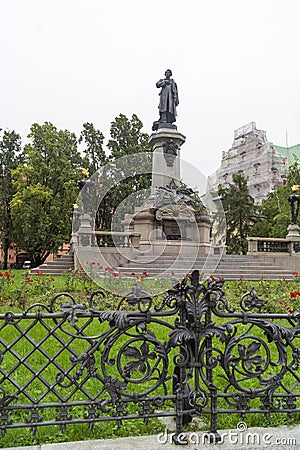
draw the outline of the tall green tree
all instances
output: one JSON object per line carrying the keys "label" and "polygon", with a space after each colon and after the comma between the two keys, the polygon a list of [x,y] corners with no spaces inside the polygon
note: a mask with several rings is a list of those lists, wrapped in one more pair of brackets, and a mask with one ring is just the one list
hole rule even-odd
{"label": "tall green tree", "polygon": [[83,124],[83,129],[81,132],[79,139],[79,143],[83,143],[85,148],[84,147],[85,161],[85,165],[91,175],[107,163],[107,157],[105,151],[103,147],[104,143],[104,136],[101,131],[96,129],[92,123],[87,122]]}
{"label": "tall green tree", "polygon": [[219,185],[218,193],[221,198],[226,218],[226,238],[227,252],[231,254],[247,254],[247,237],[250,233],[252,225],[257,219],[256,208],[254,203],[254,199],[250,196],[247,184],[247,179],[242,173],[237,173],[232,175],[232,183],[225,187]]}
{"label": "tall green tree", "polygon": [[0,238],[3,251],[3,265],[4,269],[7,269],[9,248],[12,246],[12,240],[14,224],[12,219],[11,202],[15,191],[12,180],[12,172],[17,166],[20,160],[21,142],[21,136],[14,131],[4,131],[4,132],[0,140]]}
{"label": "tall green tree", "polygon": [[[152,150],[148,142],[149,136],[148,134],[142,131],[143,125],[142,121],[134,113],[130,119],[121,113],[111,124],[110,133],[111,138],[108,142],[108,147],[111,153],[109,158],[112,160],[129,155]],[[132,168],[133,172],[135,169],[133,166]]]}
{"label": "tall green tree", "polygon": [[[96,129],[92,123],[85,122],[79,138],[79,143],[84,145],[84,166],[88,171],[89,175],[93,176],[93,180],[100,190],[100,181],[97,182],[98,178],[99,170],[105,166],[108,161],[104,148],[104,134],[99,130]],[[95,216],[95,223],[96,229],[102,228],[103,217],[104,211],[107,211],[109,207],[107,200],[102,203],[102,208],[97,208],[98,204],[97,197],[100,193],[96,190],[94,193],[94,202],[96,211],[91,211],[92,215]]]}
{"label": "tall green tree", "polygon": [[[108,184],[112,186],[100,204],[100,208],[102,220],[100,228],[110,230],[112,218],[118,208],[118,213],[117,228],[121,229],[121,221],[124,217],[124,213],[132,213],[136,204],[141,203],[145,197],[144,190],[149,188],[151,183],[151,174],[147,172],[151,171],[151,148],[148,142],[149,136],[142,131],[143,125],[141,121],[134,113],[130,119],[121,113],[111,124],[110,133],[111,138],[108,142],[108,148],[110,152],[109,159],[108,173],[104,177],[104,188],[105,186],[105,177]],[[130,194],[135,194],[134,201],[123,202],[126,198],[130,199]]]}
{"label": "tall green tree", "polygon": [[80,177],[80,169],[82,165],[82,158],[77,148],[77,140],[74,134],[66,130],[57,130],[55,126],[46,121],[43,125],[33,124],[28,135],[31,142],[25,146],[22,155],[23,161],[13,173],[16,191],[11,202],[15,227],[14,239],[16,244],[27,252],[34,266],[41,265],[50,253],[55,253],[63,243],[70,241],[71,225],[70,216],[73,204],[78,194],[77,181]]}

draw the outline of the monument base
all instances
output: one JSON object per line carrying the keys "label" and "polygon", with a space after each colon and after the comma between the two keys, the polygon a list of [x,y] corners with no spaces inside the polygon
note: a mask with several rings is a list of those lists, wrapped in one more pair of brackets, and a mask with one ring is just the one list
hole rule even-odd
{"label": "monument base", "polygon": [[[199,212],[194,212],[190,207],[180,208],[176,205],[169,204],[157,209],[154,207],[140,207],[136,209],[134,214],[126,214],[123,223],[125,232],[135,232],[140,234],[140,241],[139,250],[141,253],[156,256],[164,254],[173,255],[187,255],[191,253],[204,255],[208,254],[211,246],[210,239],[211,222],[208,213],[204,209]],[[151,203],[150,197],[146,202]]]}
{"label": "monument base", "polygon": [[290,224],[287,229],[288,231],[288,233],[286,237],[291,240],[293,240],[300,241],[300,226],[297,224]]}

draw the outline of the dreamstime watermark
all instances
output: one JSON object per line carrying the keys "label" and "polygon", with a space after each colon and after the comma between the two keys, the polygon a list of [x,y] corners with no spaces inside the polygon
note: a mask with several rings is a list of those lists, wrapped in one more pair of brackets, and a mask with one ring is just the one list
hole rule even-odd
{"label": "dreamstime watermark", "polygon": [[236,430],[221,431],[220,433],[215,434],[208,431],[200,433],[193,432],[187,433],[181,433],[177,435],[173,433],[168,434],[166,430],[157,437],[159,443],[163,445],[168,443],[172,444],[175,435],[179,444],[184,444],[188,443],[194,445],[203,445],[208,443],[221,445],[224,444],[228,445],[247,446],[251,445],[260,446],[287,446],[287,448],[291,448],[297,445],[296,438],[284,436],[275,436],[271,433],[267,432],[263,433],[259,433],[248,430],[247,424],[244,422],[239,422],[236,427]]}

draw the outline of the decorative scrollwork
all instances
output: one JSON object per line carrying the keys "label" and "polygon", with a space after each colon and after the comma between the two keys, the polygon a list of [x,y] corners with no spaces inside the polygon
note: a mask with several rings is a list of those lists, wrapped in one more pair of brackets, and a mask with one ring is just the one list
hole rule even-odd
{"label": "decorative scrollwork", "polygon": [[61,311],[66,314],[68,322],[74,327],[76,322],[78,321],[78,313],[80,313],[85,312],[87,308],[85,304],[73,304],[68,303],[60,305],[60,309]]}
{"label": "decorative scrollwork", "polygon": [[70,361],[74,364],[81,364],[80,368],[77,369],[76,373],[73,378],[74,380],[78,379],[82,376],[84,369],[87,369],[88,374],[90,377],[94,377],[96,375],[97,369],[95,366],[95,358],[93,354],[85,353],[82,354],[82,355],[77,358],[73,355],[70,356]]}
{"label": "decorative scrollwork", "polygon": [[113,310],[115,311],[108,310],[110,311],[101,311],[99,314],[99,318],[100,322],[108,321],[110,326],[119,328],[120,330],[124,330],[127,327],[133,325],[135,321],[133,317],[126,311]]}
{"label": "decorative scrollwork", "polygon": [[148,359],[153,360],[157,358],[155,352],[150,352],[149,348],[149,344],[144,340],[139,348],[134,347],[129,345],[123,349],[123,353],[127,358],[132,360],[126,364],[124,368],[124,377],[130,378],[133,371],[139,370],[144,376],[146,372],[150,373],[150,367],[148,363]]}
{"label": "decorative scrollwork", "polygon": [[[263,358],[259,353],[261,350],[261,348],[264,343],[257,339],[251,341],[248,345],[239,343],[237,346],[238,348],[238,356],[235,356],[232,354],[229,355],[228,362],[229,366],[234,367],[234,369],[243,375],[248,377],[253,375],[257,376],[265,371],[266,367],[266,358]],[[265,349],[267,348],[266,344]]]}
{"label": "decorative scrollwork", "polygon": [[117,401],[121,396],[121,392],[125,390],[127,388],[127,384],[123,381],[121,381],[112,376],[107,375],[105,378],[105,382],[104,386],[106,391],[108,392],[111,397],[113,407],[114,406],[115,406]]}
{"label": "decorative scrollwork", "polygon": [[98,303],[100,307],[102,302],[106,299],[105,293],[101,290],[97,290],[92,293],[88,299],[88,301],[89,307],[91,311],[97,311],[102,310],[98,308],[97,309]]}
{"label": "decorative scrollwork", "polygon": [[[0,316],[0,428],[3,436],[8,428],[29,427],[33,433],[47,421],[60,426],[62,431],[75,417],[93,427],[96,422],[113,419],[119,425],[127,418],[142,418],[147,423],[149,417],[158,417],[167,413],[160,410],[175,404],[176,429],[175,442],[181,443],[179,437],[183,427],[197,414],[211,414],[211,433],[217,437],[217,417],[220,412],[237,412],[244,418],[246,414],[254,411],[269,416],[272,412],[292,414],[300,408],[299,378],[300,356],[299,342],[300,334],[300,313],[278,314],[263,312],[265,303],[252,289],[240,298],[240,311],[230,310],[223,288],[224,280],[217,280],[212,277],[202,280],[198,271],[194,271],[179,282],[175,281],[158,306],[151,297],[138,283],[118,301],[118,308],[106,310],[107,300],[102,289],[92,293],[85,302],[79,303],[68,293],[57,294],[48,306],[38,303],[21,313],[8,312]],[[49,393],[56,398],[51,404]],[[26,380],[18,376],[22,370]],[[46,404],[47,415],[42,412]]]}
{"label": "decorative scrollwork", "polygon": [[121,305],[125,303],[126,304],[130,306],[138,306],[138,310],[143,313],[144,313],[148,312],[151,308],[153,301],[149,294],[144,290],[143,290],[141,285],[135,284],[132,288],[132,290],[122,297],[116,309],[120,309]]}
{"label": "decorative scrollwork", "polygon": [[[6,394],[4,390],[0,387],[0,396],[1,394],[0,402],[0,406],[3,407],[8,405],[12,402],[17,400],[18,398],[18,396],[13,394],[12,395]],[[1,360],[0,362],[1,364]]]}
{"label": "decorative scrollwork", "polygon": [[261,310],[265,304],[265,302],[257,296],[257,294],[253,287],[248,293],[247,293],[242,296],[240,300],[240,306],[243,311],[251,311],[255,309],[257,309],[259,313]]}

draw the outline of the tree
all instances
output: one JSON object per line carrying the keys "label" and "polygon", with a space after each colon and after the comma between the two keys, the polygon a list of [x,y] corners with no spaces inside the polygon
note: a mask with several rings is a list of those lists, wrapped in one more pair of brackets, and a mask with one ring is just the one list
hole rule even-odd
{"label": "tree", "polygon": [[111,153],[110,158],[112,160],[125,156],[142,152],[151,151],[151,148],[148,142],[149,137],[147,133],[142,133],[143,124],[139,118],[134,113],[130,119],[121,113],[111,124],[110,132],[111,138],[108,143],[108,147]]}
{"label": "tree", "polygon": [[3,268],[7,270],[8,252],[12,244],[13,225],[11,207],[11,202],[15,191],[12,180],[12,171],[17,167],[19,160],[19,156],[21,149],[21,136],[14,131],[4,131],[2,138],[0,141],[0,235],[3,252]]}
{"label": "tree", "polygon": [[232,176],[233,183],[232,183],[225,187],[219,186],[218,194],[221,198],[226,218],[226,238],[227,252],[231,254],[247,254],[247,237],[249,234],[252,226],[256,219],[256,208],[254,204],[254,199],[249,194],[247,183],[247,179],[242,173],[237,173]]}
{"label": "tree", "polygon": [[66,130],[58,130],[50,122],[46,122],[42,125],[33,124],[28,135],[32,143],[25,145],[22,156],[24,161],[13,172],[15,183],[16,191],[11,202],[15,227],[14,239],[16,244],[28,253],[33,265],[37,266],[44,262],[50,253],[56,253],[61,245],[70,240],[71,226],[70,216],[73,204],[78,194],[78,189],[76,185],[82,165],[82,158],[77,149],[77,140],[75,135]]}
{"label": "tree", "polygon": [[[121,229],[121,221],[124,217],[124,213],[132,213],[137,202],[142,203],[145,197],[144,190],[150,187],[151,179],[151,154],[146,152],[151,152],[151,148],[148,142],[149,135],[142,132],[143,125],[141,121],[134,113],[129,120],[125,115],[121,114],[111,123],[110,134],[111,138],[108,142],[108,148],[110,151],[109,160],[109,164],[103,178],[104,187],[110,186],[107,194],[101,202],[99,208],[101,219],[100,228],[110,230],[112,219],[118,207],[118,213],[117,228]],[[135,201],[130,201],[130,195],[136,193]],[[126,205],[122,203],[127,197],[129,200]]]}
{"label": "tree", "polygon": [[298,159],[289,167],[287,175],[287,181],[286,185],[277,188],[269,194],[267,199],[264,199],[259,209],[260,215],[260,220],[256,223],[251,231],[251,236],[268,237],[286,237],[288,224],[291,224],[291,208],[288,199],[292,192],[292,186],[296,185],[300,185],[300,164]]}
{"label": "tree", "polygon": [[104,139],[104,135],[100,130],[96,130],[93,124],[88,122],[83,124],[83,129],[80,134],[79,143],[84,143],[85,147],[84,151],[86,159],[86,167],[89,171],[91,175],[95,172],[101,167],[105,165],[107,161],[107,157],[105,152],[103,148]]}

